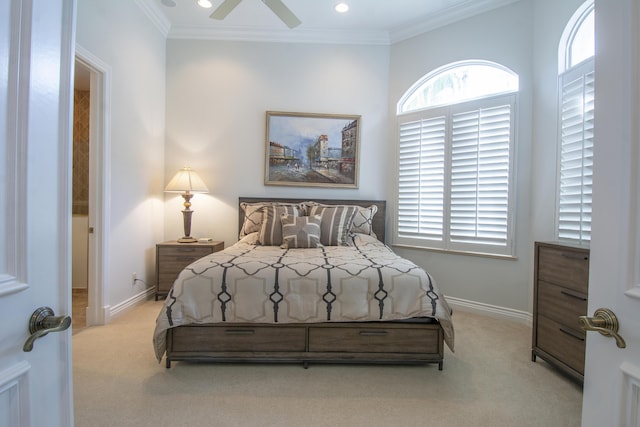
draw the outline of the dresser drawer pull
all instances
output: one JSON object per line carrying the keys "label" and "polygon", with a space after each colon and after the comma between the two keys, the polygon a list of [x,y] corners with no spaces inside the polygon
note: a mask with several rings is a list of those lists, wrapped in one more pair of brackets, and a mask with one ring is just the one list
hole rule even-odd
{"label": "dresser drawer pull", "polygon": [[576,293],[566,290],[561,290],[561,294],[574,298],[584,301],[587,301],[587,297],[586,297],[582,294]]}
{"label": "dresser drawer pull", "polygon": [[561,256],[569,259],[580,260],[589,260],[589,256],[584,254],[574,253],[567,252],[563,252]]}
{"label": "dresser drawer pull", "polygon": [[585,338],[578,335],[572,331],[561,327],[560,326],[559,330],[564,333],[568,335],[581,341],[585,341]]}
{"label": "dresser drawer pull", "polygon": [[359,334],[361,336],[385,336],[388,334],[387,331],[382,330],[376,331],[370,330],[372,331],[366,330],[364,331],[360,331]]}
{"label": "dresser drawer pull", "polygon": [[192,252],[196,251],[196,248],[177,248],[176,251],[179,252]]}
{"label": "dresser drawer pull", "polygon": [[251,335],[255,334],[255,330],[243,329],[235,329],[231,330],[225,330],[225,334],[228,335]]}

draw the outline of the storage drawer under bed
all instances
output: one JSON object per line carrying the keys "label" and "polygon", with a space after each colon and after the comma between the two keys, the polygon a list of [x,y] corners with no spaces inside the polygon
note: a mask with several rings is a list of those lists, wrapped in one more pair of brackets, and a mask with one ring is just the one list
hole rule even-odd
{"label": "storage drawer under bed", "polygon": [[237,352],[254,352],[305,351],[305,328],[301,327],[235,326],[212,326],[182,326],[171,331],[171,346],[179,348],[184,351]]}

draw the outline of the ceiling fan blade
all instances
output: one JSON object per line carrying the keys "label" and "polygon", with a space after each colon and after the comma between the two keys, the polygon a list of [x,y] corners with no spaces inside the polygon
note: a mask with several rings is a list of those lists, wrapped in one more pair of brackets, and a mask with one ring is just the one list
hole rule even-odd
{"label": "ceiling fan blade", "polygon": [[301,22],[281,0],[262,0],[264,4],[268,6],[290,29],[294,28],[301,24]]}
{"label": "ceiling fan blade", "polygon": [[213,19],[223,20],[242,0],[225,0],[209,17]]}

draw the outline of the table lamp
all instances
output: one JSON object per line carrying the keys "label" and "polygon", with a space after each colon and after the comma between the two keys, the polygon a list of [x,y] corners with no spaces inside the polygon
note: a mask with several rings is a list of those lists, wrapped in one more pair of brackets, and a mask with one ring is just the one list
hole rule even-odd
{"label": "table lamp", "polygon": [[182,243],[190,243],[195,242],[198,240],[190,236],[191,226],[191,218],[193,211],[189,209],[191,205],[190,201],[194,193],[207,193],[208,189],[202,180],[195,171],[188,167],[182,167],[169,182],[165,188],[165,192],[181,193],[184,200],[183,220],[184,224],[184,236],[176,241]]}

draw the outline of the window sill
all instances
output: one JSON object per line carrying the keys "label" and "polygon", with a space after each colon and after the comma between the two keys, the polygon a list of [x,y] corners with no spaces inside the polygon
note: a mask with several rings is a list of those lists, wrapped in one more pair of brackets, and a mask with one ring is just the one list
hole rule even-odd
{"label": "window sill", "polygon": [[399,248],[419,250],[456,255],[475,256],[496,259],[515,261],[518,260],[518,257],[513,255],[508,255],[494,254],[470,251],[452,250],[437,248],[424,247],[420,246],[403,244],[392,244],[391,247],[394,248]]}

